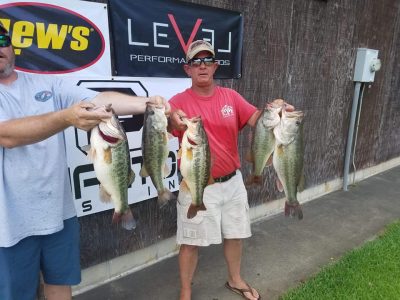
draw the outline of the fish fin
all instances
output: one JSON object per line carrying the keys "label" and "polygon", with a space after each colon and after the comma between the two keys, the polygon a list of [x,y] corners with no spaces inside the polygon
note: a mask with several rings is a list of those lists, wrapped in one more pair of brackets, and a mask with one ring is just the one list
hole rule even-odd
{"label": "fish fin", "polygon": [[180,190],[183,190],[181,191],[186,193],[191,191],[190,190],[187,184],[185,179],[182,179],[181,183],[180,184]]}
{"label": "fish fin", "polygon": [[163,136],[163,141],[165,145],[168,144],[168,139],[169,141],[168,137],[168,133],[166,132]]}
{"label": "fish fin", "polygon": [[252,175],[248,177],[245,183],[246,186],[248,187],[254,184],[261,185],[262,183],[262,176],[261,176]]}
{"label": "fish fin", "polygon": [[177,155],[177,156],[179,160],[182,156],[182,148],[179,148]]}
{"label": "fish fin", "polygon": [[110,164],[112,163],[112,152],[110,147],[108,147],[104,152],[104,162]]}
{"label": "fish fin", "polygon": [[253,177],[255,176],[251,175],[248,177],[247,178],[245,182],[245,185],[246,187],[250,187],[253,183]]}
{"label": "fish fin", "polygon": [[136,222],[133,216],[132,212],[130,208],[128,208],[124,213],[118,212],[115,211],[112,219],[112,223],[114,224],[121,223],[121,225],[124,229],[129,230],[134,230],[132,229],[136,228]]}
{"label": "fish fin", "polygon": [[[246,153],[245,157],[246,161],[250,162],[254,162],[254,157],[251,150],[251,146],[250,146],[246,152]],[[253,130],[251,130],[248,135],[248,145],[253,145],[252,144],[252,142],[254,134]]]}
{"label": "fish fin", "polygon": [[281,192],[283,192],[284,191],[282,183],[278,178],[276,181],[278,191]]}
{"label": "fish fin", "polygon": [[266,163],[266,165],[267,167],[272,165],[273,161],[273,155],[271,154]]}
{"label": "fish fin", "polygon": [[136,221],[133,216],[131,209],[130,208],[122,215],[121,220],[121,226],[125,229],[127,230],[131,230],[135,229],[137,225]]}
{"label": "fish fin", "polygon": [[170,169],[167,163],[165,163],[164,166],[162,177],[164,178],[168,175],[170,174]]}
{"label": "fish fin", "polygon": [[207,209],[205,205],[204,204],[203,202],[200,206],[199,210],[206,211]]}
{"label": "fish fin", "polygon": [[100,187],[100,197],[101,201],[107,203],[111,201],[111,196],[101,184]]}
{"label": "fish fin", "polygon": [[215,183],[214,178],[210,175],[212,174],[210,174],[207,185],[210,185]]}
{"label": "fish fin", "polygon": [[187,152],[187,158],[190,162],[193,158],[193,152],[192,148],[188,148],[186,154]]}
{"label": "fish fin", "polygon": [[89,152],[91,148],[91,145],[89,144],[87,145],[81,146],[81,150],[86,151],[84,152]]}
{"label": "fish fin", "polygon": [[135,179],[135,174],[133,170],[131,168],[130,171],[128,181],[128,187],[131,186]]}
{"label": "fish fin", "polygon": [[284,149],[282,144],[280,144],[275,148],[277,149],[277,153],[276,154],[280,156],[281,155],[283,155]]}
{"label": "fish fin", "polygon": [[297,191],[300,192],[304,191],[305,185],[305,177],[303,173],[300,177],[300,179],[297,187]]}
{"label": "fish fin", "polygon": [[252,163],[254,162],[254,158],[252,154],[251,149],[248,149],[245,156],[246,161],[250,162],[248,163]]}
{"label": "fish fin", "polygon": [[121,213],[114,211],[114,213],[112,219],[112,224],[116,224],[120,222],[122,214],[123,213]]}
{"label": "fish fin", "polygon": [[170,200],[175,199],[175,195],[169,190],[166,188],[165,188],[159,193],[158,194],[158,204],[159,208],[161,208],[167,204]]}
{"label": "fish fin", "polygon": [[197,206],[193,204],[190,205],[187,214],[187,218],[190,219],[194,218],[199,210],[206,210],[206,206],[205,208],[204,203],[203,203],[199,206]]}
{"label": "fish fin", "polygon": [[284,212],[285,216],[295,217],[297,216],[299,220],[303,219],[303,214],[301,206],[298,202],[296,203],[290,203],[287,201],[286,200],[285,205]]}
{"label": "fish fin", "polygon": [[82,150],[86,152],[89,160],[92,162],[95,160],[96,152],[95,148],[90,146],[91,145],[86,145],[82,147]]}
{"label": "fish fin", "polygon": [[148,177],[149,175],[147,170],[144,164],[142,165],[144,166],[142,166],[140,171],[139,174],[141,177]]}

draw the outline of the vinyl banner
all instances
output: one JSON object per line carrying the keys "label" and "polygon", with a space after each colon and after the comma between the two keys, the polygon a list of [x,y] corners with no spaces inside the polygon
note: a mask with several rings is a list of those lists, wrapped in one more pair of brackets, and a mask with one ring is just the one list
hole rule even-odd
{"label": "vinyl banner", "polygon": [[12,43],[16,57],[16,69],[22,71],[33,73],[58,74],[70,74],[86,76],[111,76],[111,62],[109,46],[109,34],[107,8],[105,4],[73,0],[65,1],[60,0],[22,1],[8,1],[0,0],[0,21],[10,32]]}
{"label": "vinyl banner", "polygon": [[188,46],[194,40],[202,39],[211,43],[214,47],[219,65],[215,78],[241,78],[241,66],[243,23],[242,15],[238,12],[172,0],[137,0],[133,1],[119,0],[109,0],[112,34],[114,45],[115,74],[119,76],[170,77],[186,77],[183,67]]}
{"label": "vinyl banner", "polygon": [[[114,208],[113,203],[100,201],[99,183],[96,177],[93,165],[87,156],[86,147],[89,143],[89,133],[85,131],[70,127],[65,131],[68,166],[75,206],[79,217]],[[78,85],[98,91],[115,91],[140,96],[162,95],[167,99],[189,87],[190,83],[190,79],[148,78],[136,78],[118,77],[103,79],[74,79],[71,77],[65,79],[78,84]],[[130,205],[151,198],[157,197],[157,192],[150,178],[151,177],[141,177],[139,173],[143,162],[142,152],[141,148],[144,114],[139,115],[118,116],[126,132],[128,139],[131,162],[131,167],[135,174],[135,180],[128,189],[128,201]],[[178,139],[171,136],[168,142],[169,153],[167,161],[168,173],[164,179],[164,186],[170,190],[175,191],[179,189],[178,174],[177,154],[179,147]]]}

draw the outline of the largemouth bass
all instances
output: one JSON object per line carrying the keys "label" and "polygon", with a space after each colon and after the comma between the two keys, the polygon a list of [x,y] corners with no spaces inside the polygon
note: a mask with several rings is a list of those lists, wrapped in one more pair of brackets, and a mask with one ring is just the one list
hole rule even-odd
{"label": "largemouth bass", "polygon": [[[132,230],[136,227],[136,223],[133,217],[132,212],[128,204],[128,188],[134,180],[135,174],[131,168],[128,141],[126,134],[116,115],[113,113],[112,117],[101,122],[91,130],[90,144],[90,148],[88,152],[89,157],[93,163],[96,176],[100,183],[100,200],[107,202],[112,200],[115,209],[112,222],[117,223],[121,222],[122,227],[128,230]],[[107,110],[112,109],[108,106]]]}
{"label": "largemouth bass", "polygon": [[206,210],[203,200],[204,189],[211,181],[211,158],[208,140],[202,121],[200,117],[196,117],[191,119],[183,118],[183,120],[187,126],[187,128],[183,135],[180,152],[180,169],[183,179],[181,183],[181,190],[186,190],[190,191],[192,201],[187,213],[187,218],[194,218],[199,210]]}
{"label": "largemouth bass", "polygon": [[142,138],[142,147],[143,165],[140,172],[140,176],[145,177],[150,176],[151,179],[158,193],[158,203],[160,207],[166,204],[169,200],[174,198],[173,193],[164,186],[163,180],[169,173],[169,169],[166,163],[169,154],[168,143],[167,120],[165,113],[165,106],[147,103],[146,110],[144,116],[144,120]]}
{"label": "largemouth bass", "polygon": [[283,100],[280,102],[272,103],[265,106],[258,118],[256,124],[251,141],[251,149],[246,159],[253,163],[252,173],[246,182],[247,186],[254,183],[260,184],[263,171],[266,166],[272,164],[272,154],[275,148],[275,138],[273,130],[280,122],[280,113],[284,104]]}
{"label": "largemouth bass", "polygon": [[276,139],[276,143],[273,158],[273,164],[279,178],[278,185],[278,189],[285,192],[286,197],[285,208],[285,215],[296,216],[300,219],[302,219],[303,215],[301,207],[297,199],[297,192],[303,188],[303,158],[304,154],[303,137],[303,123],[304,113],[300,111],[287,112],[283,110],[280,124],[274,128],[274,132]]}

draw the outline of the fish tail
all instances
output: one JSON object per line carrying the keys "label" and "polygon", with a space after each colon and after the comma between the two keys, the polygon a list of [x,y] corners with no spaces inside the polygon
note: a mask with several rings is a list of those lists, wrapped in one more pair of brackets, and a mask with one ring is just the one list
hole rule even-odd
{"label": "fish tail", "polygon": [[121,223],[121,226],[127,230],[134,230],[132,229],[136,228],[136,222],[130,209],[127,209],[124,213],[118,212],[115,211],[113,216],[112,221],[113,224],[120,223]]}
{"label": "fish tail", "polygon": [[175,199],[175,195],[169,190],[166,188],[165,188],[160,192],[158,194],[158,204],[160,208],[161,208],[167,204],[170,200]]}
{"label": "fish tail", "polygon": [[190,219],[194,218],[199,210],[207,210],[203,202],[201,205],[197,206],[193,204],[191,204],[188,210],[187,214],[187,218]]}
{"label": "fish tail", "polygon": [[249,187],[250,186],[254,184],[261,185],[262,183],[262,176],[256,175],[252,175],[248,177],[245,183],[245,185]]}
{"label": "fish tail", "polygon": [[285,216],[298,217],[299,220],[303,219],[303,214],[301,206],[298,202],[296,203],[290,203],[287,201],[286,200],[285,205],[284,212]]}

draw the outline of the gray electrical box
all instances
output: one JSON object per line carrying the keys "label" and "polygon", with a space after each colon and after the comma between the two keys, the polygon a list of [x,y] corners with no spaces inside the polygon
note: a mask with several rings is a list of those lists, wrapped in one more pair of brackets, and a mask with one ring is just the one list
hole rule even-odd
{"label": "gray electrical box", "polygon": [[362,82],[373,82],[374,80],[375,72],[379,70],[381,66],[381,62],[378,58],[378,50],[363,48],[358,48],[357,53],[354,73],[354,77],[353,81]]}

